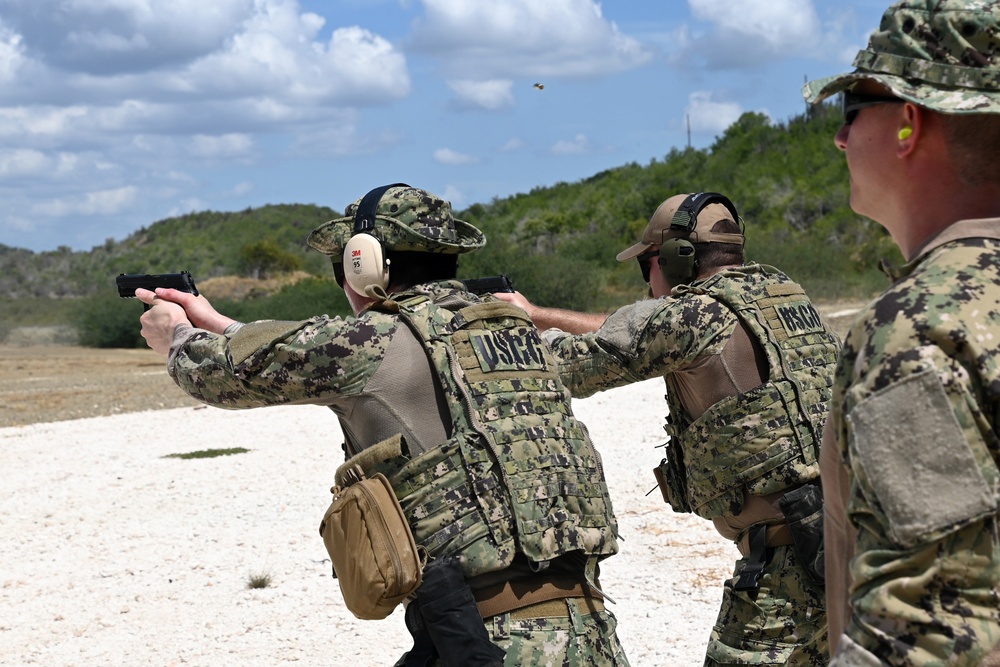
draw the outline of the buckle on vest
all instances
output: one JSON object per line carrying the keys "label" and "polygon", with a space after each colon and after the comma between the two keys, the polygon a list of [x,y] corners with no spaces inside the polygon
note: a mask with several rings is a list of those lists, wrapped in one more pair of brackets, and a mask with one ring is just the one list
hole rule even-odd
{"label": "buckle on vest", "polygon": [[735,591],[743,591],[760,590],[760,580],[767,562],[766,524],[757,524],[750,527],[749,534],[750,553],[747,557],[747,561],[741,569],[739,577],[734,587]]}

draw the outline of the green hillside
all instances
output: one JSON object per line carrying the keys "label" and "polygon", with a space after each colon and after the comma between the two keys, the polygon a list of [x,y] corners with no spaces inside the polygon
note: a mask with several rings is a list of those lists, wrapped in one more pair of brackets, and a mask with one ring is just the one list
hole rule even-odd
{"label": "green hillside", "polygon": [[[484,230],[489,242],[483,251],[461,258],[461,277],[506,273],[514,279],[516,287],[538,303],[576,309],[607,311],[644,294],[634,263],[618,264],[613,255],[636,240],[652,212],[664,198],[677,193],[706,190],[723,192],[734,201],[747,225],[749,259],[777,265],[805,285],[816,299],[828,300],[869,297],[885,284],[875,267],[880,256],[899,257],[882,228],[850,211],[847,163],[831,141],[842,120],[838,108],[824,104],[806,115],[773,125],[761,114],[746,113],[707,149],[676,150],[645,165],[627,164],[574,183],[562,183],[472,206],[456,214]],[[198,282],[221,276],[260,276],[298,268],[320,279],[284,289],[285,294],[219,305],[237,309],[236,317],[265,317],[279,307],[282,313],[273,317],[302,317],[322,312],[346,314],[346,302],[330,284],[328,261],[304,243],[310,230],[341,213],[315,205],[270,205],[238,212],[201,212],[155,222],[120,241],[111,240],[84,253],[64,248],[42,254],[0,245],[0,334],[14,326],[79,323],[82,311],[92,315],[122,308],[114,293],[114,277],[119,273],[191,272]]]}
{"label": "green hillside", "polygon": [[270,238],[284,250],[300,259],[304,266],[318,273],[326,269],[327,264],[319,254],[309,250],[305,241],[309,232],[321,223],[340,215],[332,209],[310,205],[269,205],[264,207],[229,213],[206,211],[163,220],[138,230],[122,241],[109,240],[89,251],[75,252],[66,247],[40,253],[0,245],[0,292],[12,298],[31,297],[57,298],[85,296],[114,288],[114,277],[120,273],[158,273],[188,270],[198,279],[247,273],[241,253],[246,247]]}
{"label": "green hillside", "polygon": [[647,165],[629,164],[600,173],[579,183],[562,183],[472,207],[462,213],[485,230],[490,241],[487,250],[466,260],[468,272],[484,274],[503,270],[516,278],[517,286],[540,303],[589,310],[607,310],[643,294],[634,263],[619,266],[613,256],[636,241],[655,207],[671,194],[703,190],[721,191],[733,200],[747,224],[747,252],[750,259],[776,265],[803,283],[815,298],[831,300],[868,297],[884,286],[884,278],[876,268],[878,257],[900,258],[883,228],[852,212],[849,205],[849,181],[845,158],[831,140],[843,121],[838,107],[823,104],[810,115],[771,125],[764,115],[746,113],[706,150],[675,150]]}

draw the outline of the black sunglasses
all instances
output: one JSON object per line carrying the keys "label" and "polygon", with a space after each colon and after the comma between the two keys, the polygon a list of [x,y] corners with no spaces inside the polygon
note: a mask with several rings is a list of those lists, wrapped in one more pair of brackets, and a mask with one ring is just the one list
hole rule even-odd
{"label": "black sunglasses", "polygon": [[650,270],[649,260],[659,255],[659,249],[655,250],[650,250],[636,257],[643,277],[643,281],[648,284],[650,281]]}
{"label": "black sunglasses", "polygon": [[869,95],[845,90],[842,94],[844,124],[848,125],[852,124],[861,109],[872,106],[888,103],[902,103],[906,101],[897,97],[891,96]]}

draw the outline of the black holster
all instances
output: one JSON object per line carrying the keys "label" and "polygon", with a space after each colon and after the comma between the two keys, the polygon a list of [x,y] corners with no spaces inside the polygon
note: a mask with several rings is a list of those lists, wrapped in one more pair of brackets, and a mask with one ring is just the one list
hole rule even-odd
{"label": "black holster", "polygon": [[692,511],[688,501],[687,490],[686,470],[683,455],[683,449],[675,442],[668,442],[665,446],[666,456],[654,470],[654,476],[661,491],[664,501],[669,504],[674,511],[680,513],[688,513]]}
{"label": "black holster", "polygon": [[414,639],[414,647],[396,662],[396,667],[424,667],[436,657],[447,667],[502,667],[505,655],[503,650],[491,642],[471,590],[466,582],[457,557],[433,559],[424,569],[422,582],[416,593],[416,599],[408,604],[406,611],[406,624]]}
{"label": "black holster", "polygon": [[810,483],[785,493],[779,501],[779,506],[785,517],[790,530],[796,554],[816,584],[825,584],[823,536],[824,525],[822,492],[818,484]]}
{"label": "black holster", "polygon": [[393,667],[425,667],[431,664],[438,655],[432,640],[425,627],[416,602],[411,602],[406,606],[404,618],[406,626],[413,639],[413,647],[399,658]]}

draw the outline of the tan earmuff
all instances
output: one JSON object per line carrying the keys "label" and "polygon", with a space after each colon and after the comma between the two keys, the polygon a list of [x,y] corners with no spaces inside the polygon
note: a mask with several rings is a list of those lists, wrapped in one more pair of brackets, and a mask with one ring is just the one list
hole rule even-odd
{"label": "tan earmuff", "polygon": [[[385,258],[382,243],[373,235],[366,233],[361,233],[353,235],[345,246],[343,256],[346,281],[355,292],[374,298],[384,298],[384,294],[389,282],[389,261]],[[369,292],[375,290],[375,295]]]}
{"label": "tan earmuff", "polygon": [[410,187],[402,182],[374,188],[363,197],[355,212],[354,234],[344,246],[343,261],[345,280],[354,292],[376,299],[385,299],[389,281],[390,262],[386,257],[385,249],[380,239],[374,235],[377,210],[381,198],[388,189],[395,187]]}

